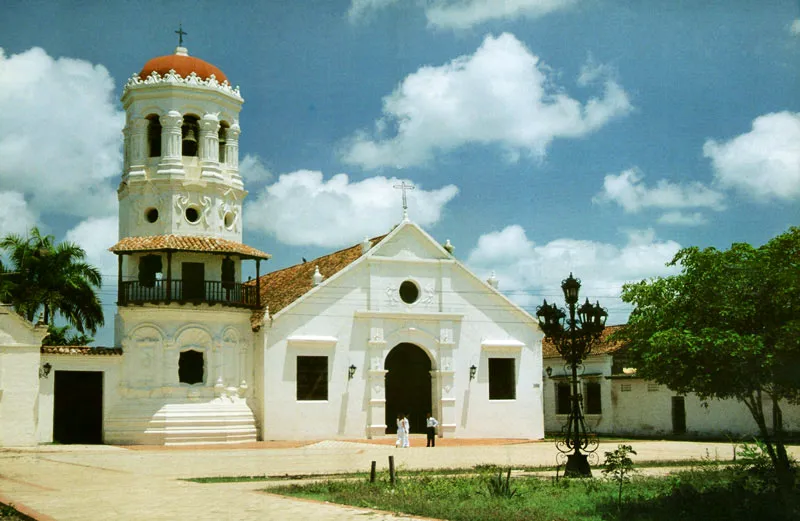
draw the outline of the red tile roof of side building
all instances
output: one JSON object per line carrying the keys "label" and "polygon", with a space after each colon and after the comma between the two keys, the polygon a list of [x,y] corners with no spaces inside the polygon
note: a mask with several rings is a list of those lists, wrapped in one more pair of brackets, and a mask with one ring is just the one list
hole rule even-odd
{"label": "red tile roof of side building", "polygon": [[40,350],[42,354],[72,355],[79,356],[117,356],[123,354],[122,348],[114,347],[102,347],[80,346],[42,346]]}
{"label": "red tile roof of side building", "polygon": [[[624,325],[613,325],[605,327],[600,336],[592,345],[590,355],[612,354],[620,350],[624,345],[622,342],[609,340],[610,335],[624,327]],[[544,338],[542,344],[542,354],[543,358],[549,358],[560,357],[555,345],[550,338]]]}

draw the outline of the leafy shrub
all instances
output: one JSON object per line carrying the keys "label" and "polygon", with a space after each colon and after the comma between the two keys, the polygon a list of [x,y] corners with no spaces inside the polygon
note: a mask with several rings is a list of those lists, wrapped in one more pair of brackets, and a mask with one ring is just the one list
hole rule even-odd
{"label": "leafy shrub", "polygon": [[635,471],[632,460],[628,454],[637,454],[630,445],[619,444],[615,451],[605,452],[605,457],[603,473],[618,483],[618,507],[621,507],[621,499],[623,484],[630,481],[630,475]]}
{"label": "leafy shrub", "polygon": [[491,497],[506,498],[511,498],[515,496],[518,490],[510,488],[510,479],[511,469],[508,469],[505,480],[503,480],[502,471],[498,472],[497,476],[490,477],[487,482],[487,488]]}

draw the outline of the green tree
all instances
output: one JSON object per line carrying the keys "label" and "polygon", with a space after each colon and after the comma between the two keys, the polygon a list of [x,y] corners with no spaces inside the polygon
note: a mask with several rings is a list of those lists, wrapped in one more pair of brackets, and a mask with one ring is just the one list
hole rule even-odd
{"label": "green tree", "polygon": [[7,295],[17,311],[33,323],[40,309],[45,323],[51,326],[56,315],[60,315],[81,333],[88,331],[93,334],[104,322],[101,304],[96,292],[101,287],[101,276],[98,270],[84,261],[86,254],[77,244],[65,241],[55,244],[53,236],[41,234],[35,226],[27,237],[15,234],[7,236],[0,241],[0,247],[6,252],[13,268],[3,276],[10,284]]}
{"label": "green tree", "polygon": [[43,341],[43,345],[52,346],[86,346],[95,340],[93,338],[82,333],[72,332],[71,326],[67,325],[59,327],[52,324],[48,326],[48,333]]}
{"label": "green tree", "polygon": [[[794,227],[759,248],[746,244],[734,244],[727,250],[686,248],[679,251],[669,265],[681,267],[680,274],[623,286],[622,300],[635,305],[627,326],[613,336],[628,344],[628,353],[640,376],[666,385],[678,393],[695,393],[702,399],[737,399],[746,405],[756,423],[779,480],[786,488],[794,484],[794,472],[784,444],[782,403],[797,403],[800,396],[800,295],[800,228]],[[771,426],[766,422],[765,407],[771,410]]]}

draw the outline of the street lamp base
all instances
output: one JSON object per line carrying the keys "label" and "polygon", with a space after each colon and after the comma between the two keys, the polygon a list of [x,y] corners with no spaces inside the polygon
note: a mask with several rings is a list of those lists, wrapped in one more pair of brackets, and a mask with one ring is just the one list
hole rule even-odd
{"label": "street lamp base", "polygon": [[567,457],[567,462],[564,477],[577,478],[592,477],[590,466],[588,462],[588,455],[579,453],[577,454],[569,454]]}

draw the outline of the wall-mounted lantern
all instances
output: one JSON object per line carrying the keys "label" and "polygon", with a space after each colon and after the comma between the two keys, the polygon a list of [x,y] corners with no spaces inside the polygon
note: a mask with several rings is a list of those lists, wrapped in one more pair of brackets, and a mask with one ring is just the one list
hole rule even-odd
{"label": "wall-mounted lantern", "polygon": [[348,380],[350,380],[354,377],[356,370],[357,369],[355,365],[351,365],[348,370]]}
{"label": "wall-mounted lantern", "polygon": [[545,370],[548,377],[551,377],[552,375],[552,367],[548,366],[547,366]]}
{"label": "wall-mounted lantern", "polygon": [[469,379],[472,380],[474,379],[477,371],[477,368],[474,364],[470,366],[469,371]]}
{"label": "wall-mounted lantern", "polygon": [[48,362],[47,361],[39,370],[39,377],[47,379],[52,369],[52,365]]}

